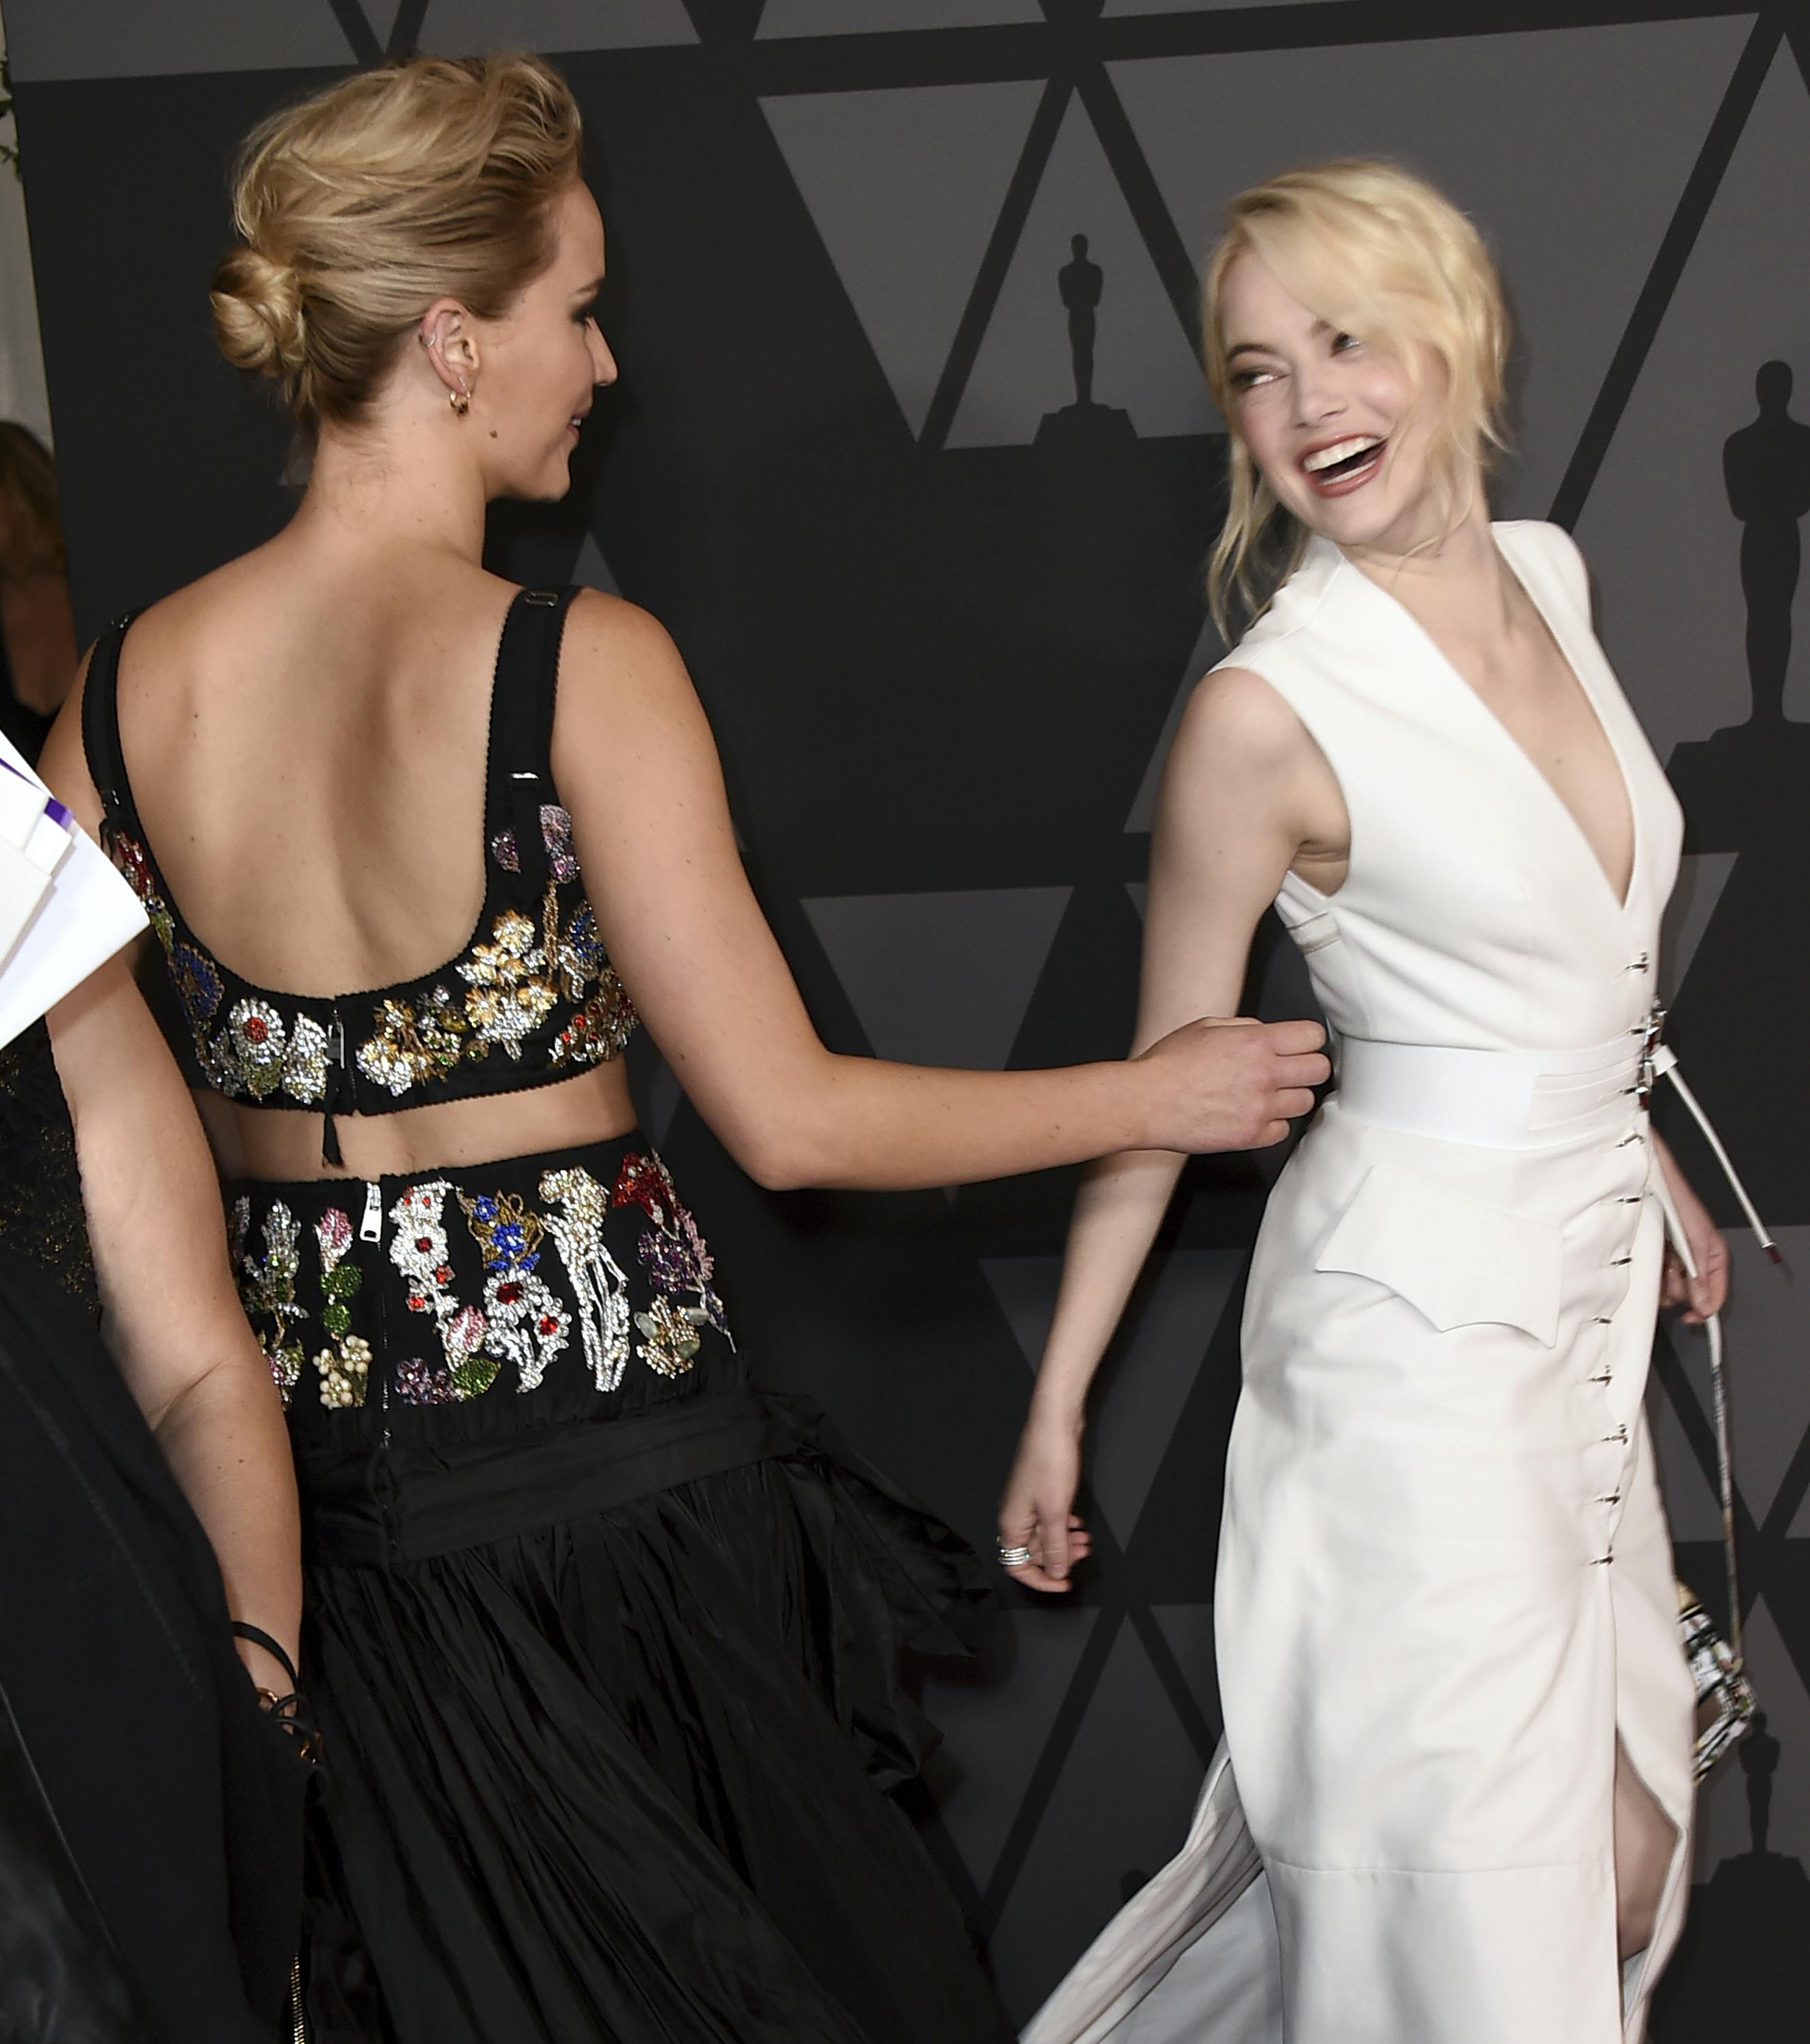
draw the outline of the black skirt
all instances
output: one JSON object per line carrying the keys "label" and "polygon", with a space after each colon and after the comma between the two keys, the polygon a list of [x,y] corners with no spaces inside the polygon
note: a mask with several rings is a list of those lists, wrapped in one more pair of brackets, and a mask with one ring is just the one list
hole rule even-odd
{"label": "black skirt", "polygon": [[882,1792],[913,1775],[934,1738],[898,1684],[906,1650],[957,1654],[988,1593],[960,1540],[832,1440],[810,1408],[757,1393],[733,1347],[708,1249],[656,1157],[634,1135],[591,1149],[405,1178],[246,1187],[237,1214],[244,1289],[289,1397],[304,1500],[309,1596],[304,1650],[325,1758],[309,2002],[322,2037],[439,2044],[1004,2044],[1012,2034],[948,1894],[905,1817]]}

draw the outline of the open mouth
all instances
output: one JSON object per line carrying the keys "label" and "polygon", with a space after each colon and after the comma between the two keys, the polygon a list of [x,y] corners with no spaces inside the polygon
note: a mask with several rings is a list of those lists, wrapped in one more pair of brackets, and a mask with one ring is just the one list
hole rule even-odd
{"label": "open mouth", "polygon": [[1299,458],[1299,467],[1310,485],[1321,496],[1340,495],[1360,487],[1373,478],[1382,465],[1387,441],[1374,435],[1351,436],[1309,450]]}

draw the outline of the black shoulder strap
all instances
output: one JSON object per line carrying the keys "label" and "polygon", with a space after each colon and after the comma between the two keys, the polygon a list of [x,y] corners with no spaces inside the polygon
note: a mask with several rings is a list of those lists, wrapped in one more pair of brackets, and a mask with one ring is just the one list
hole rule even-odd
{"label": "black shoulder strap", "polygon": [[90,776],[100,797],[109,827],[122,827],[141,843],[143,836],[125,769],[119,731],[117,694],[120,650],[132,618],[129,614],[116,620],[96,643],[85,684],[82,717],[84,750]]}
{"label": "black shoulder strap", "polygon": [[491,750],[492,801],[513,832],[524,895],[538,903],[551,877],[540,814],[542,805],[555,801],[551,751],[560,644],[567,609],[577,590],[575,585],[561,590],[523,590],[511,605],[500,644],[495,681]]}

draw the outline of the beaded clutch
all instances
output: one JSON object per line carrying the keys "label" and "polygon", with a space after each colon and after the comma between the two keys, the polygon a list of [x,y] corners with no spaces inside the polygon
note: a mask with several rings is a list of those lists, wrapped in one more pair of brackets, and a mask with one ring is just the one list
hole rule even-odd
{"label": "beaded clutch", "polygon": [[1747,1731],[1755,1708],[1754,1696],[1735,1649],[1718,1635],[1695,1593],[1681,1582],[1677,1585],[1678,1613],[1685,1656],[1695,1683],[1697,1699],[1693,1777],[1700,1781]]}

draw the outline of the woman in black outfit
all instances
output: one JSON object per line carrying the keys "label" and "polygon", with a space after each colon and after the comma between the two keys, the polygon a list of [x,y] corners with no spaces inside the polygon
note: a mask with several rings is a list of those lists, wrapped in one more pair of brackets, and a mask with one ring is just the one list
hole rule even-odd
{"label": "woman in black outfit", "polygon": [[[753,1382],[705,1238],[633,1119],[619,1053],[643,1016],[693,1100],[740,1161],[766,1185],[928,1185],[1053,1165],[1129,1143],[1212,1148],[1278,1138],[1324,1070],[1312,1028],[1191,1026],[1138,1063],[1000,1076],[835,1058],[819,1043],[740,870],[708,727],[670,641],[647,615],[604,595],[511,589],[479,566],[487,500],[560,496],[584,414],[616,368],[591,315],[605,252],[567,89],[535,60],[421,61],[347,79],[253,136],[236,191],[243,241],[216,276],[216,324],[230,359],[276,378],[316,446],[306,497],[282,534],[104,638],[86,674],[86,762],[52,743],[58,785],[105,828],[163,943],[178,1043],[227,1180],[242,1292],[287,1405],[304,1500],[309,1677],[330,1773],[319,1896],[351,1919],[401,2044],[1003,2044],[1009,2029],[905,1817],[877,1792],[913,1771],[925,1740],[894,1683],[903,1646],[953,1646],[982,1583],[959,1540]],[[309,1992],[329,2028],[353,2029],[320,1964]]]}
{"label": "woman in black outfit", "polygon": [[231,1638],[229,1614],[271,1635],[293,1661],[301,1606],[294,1495],[278,1404],[233,1293],[206,1147],[175,1067],[123,963],[115,960],[0,1051],[0,2036],[11,2044],[262,2044],[287,2036],[301,1898],[303,1760],[257,1704],[293,1687],[283,1666],[252,1641]]}

